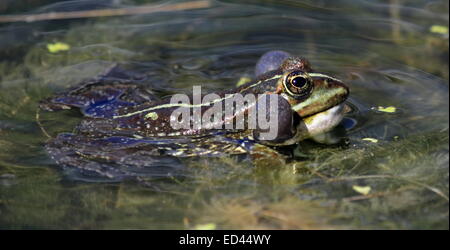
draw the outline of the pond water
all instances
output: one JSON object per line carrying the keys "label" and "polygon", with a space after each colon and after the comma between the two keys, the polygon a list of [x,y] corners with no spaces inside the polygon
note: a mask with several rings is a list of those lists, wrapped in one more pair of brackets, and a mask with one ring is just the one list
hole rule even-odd
{"label": "pond water", "polygon": [[[240,1],[207,1],[207,8],[177,10],[139,15],[7,23],[0,23],[0,229],[185,229],[206,228],[229,229],[448,229],[449,157],[449,70],[448,1],[413,0],[335,1],[280,0]],[[347,116],[357,122],[348,132],[346,145],[323,145],[307,141],[301,142],[294,150],[294,157],[284,166],[256,167],[245,157],[208,158],[204,157],[173,159],[165,163],[183,171],[179,176],[154,178],[150,187],[131,182],[104,182],[84,178],[57,165],[48,155],[44,147],[47,139],[36,122],[36,112],[39,101],[82,81],[96,76],[115,63],[149,76],[148,86],[161,96],[191,91],[193,85],[202,85],[203,91],[218,91],[231,88],[243,77],[251,76],[258,58],[267,51],[281,49],[309,59],[314,68],[340,78],[350,86],[351,94],[349,101],[356,109]],[[182,1],[109,0],[101,1],[40,1],[1,1],[0,14],[26,14],[140,6],[145,4],[172,5]],[[41,113],[41,122],[51,136],[71,131],[81,119],[81,114],[75,110],[58,113]],[[68,50],[50,53],[47,44],[62,43],[69,45]]]}

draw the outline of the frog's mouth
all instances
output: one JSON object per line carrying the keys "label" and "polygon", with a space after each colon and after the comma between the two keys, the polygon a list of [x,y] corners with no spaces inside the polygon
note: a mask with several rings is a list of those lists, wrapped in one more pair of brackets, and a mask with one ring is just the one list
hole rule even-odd
{"label": "frog's mouth", "polygon": [[301,119],[300,123],[297,127],[298,133],[300,133],[301,137],[305,139],[311,137],[324,133],[328,132],[338,125],[343,119],[346,113],[348,113],[350,109],[348,105],[344,103],[341,103],[328,109],[310,116]]}
{"label": "frog's mouth", "polygon": [[299,124],[297,124],[297,133],[299,133],[302,139],[305,139],[320,134],[328,132],[339,124],[350,109],[344,102],[345,102],[349,95],[349,88],[340,80],[318,73],[310,73],[313,79],[314,89],[309,97],[305,100],[293,106],[293,110],[299,115]]}
{"label": "frog's mouth", "polygon": [[303,118],[298,115],[298,113],[294,113],[294,124],[295,132],[293,137],[280,143],[276,144],[280,146],[283,145],[290,145],[295,144],[303,140],[315,137],[315,136],[323,134],[330,131],[338,125],[343,119],[346,113],[347,113],[351,110],[348,105],[343,102],[339,104],[325,110]]}

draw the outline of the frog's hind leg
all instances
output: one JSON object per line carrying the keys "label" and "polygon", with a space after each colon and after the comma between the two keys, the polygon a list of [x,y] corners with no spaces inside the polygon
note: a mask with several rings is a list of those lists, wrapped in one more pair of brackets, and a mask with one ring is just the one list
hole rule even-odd
{"label": "frog's hind leg", "polygon": [[66,173],[72,178],[76,180],[91,181],[122,181],[126,175],[126,173],[108,165],[103,162],[93,161],[84,151],[90,150],[86,147],[82,147],[78,148],[74,147],[69,143],[73,138],[75,141],[75,135],[67,134],[63,134],[49,141],[46,145],[46,149],[51,158],[56,161],[58,165],[62,166]]}
{"label": "frog's hind leg", "polygon": [[117,66],[109,68],[104,74],[97,77],[83,81],[75,87],[40,102],[40,108],[49,111],[54,111],[73,108],[80,108],[83,114],[89,117],[110,118],[117,114],[120,109],[141,104],[147,102],[159,101],[152,91],[142,85],[148,78],[144,75],[135,73],[124,70]]}
{"label": "frog's hind leg", "polygon": [[65,133],[67,134],[61,134],[47,143],[46,148],[49,155],[63,168],[70,179],[91,182],[117,182],[127,180],[134,180],[142,183],[142,180],[152,180],[156,178],[181,177],[184,175],[185,168],[177,158],[165,156],[158,156],[158,152],[142,150],[135,141],[123,141],[121,137],[114,137],[102,139],[94,139],[74,134]]}

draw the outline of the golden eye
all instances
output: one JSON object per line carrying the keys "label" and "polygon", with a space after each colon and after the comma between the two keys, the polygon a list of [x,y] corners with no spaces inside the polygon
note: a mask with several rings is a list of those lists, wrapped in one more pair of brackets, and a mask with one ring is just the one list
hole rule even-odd
{"label": "golden eye", "polygon": [[294,71],[289,74],[286,78],[285,83],[285,88],[286,92],[294,98],[297,99],[302,99],[306,97],[311,93],[313,85],[310,77],[304,73],[300,71]]}

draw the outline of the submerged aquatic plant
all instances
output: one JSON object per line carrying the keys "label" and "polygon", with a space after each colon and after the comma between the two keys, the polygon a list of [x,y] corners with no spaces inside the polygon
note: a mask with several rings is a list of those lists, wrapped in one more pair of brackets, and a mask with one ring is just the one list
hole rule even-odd
{"label": "submerged aquatic plant", "polygon": [[[329,11],[315,1],[265,1],[249,2],[244,9],[236,0],[201,11],[92,20],[54,27],[44,22],[1,30],[0,58],[0,228],[115,228],[190,229],[205,225],[219,229],[326,229],[330,228],[399,229],[448,229],[448,180],[449,143],[448,134],[448,38],[428,29],[434,25],[447,25],[448,15],[434,9],[448,10],[448,4],[429,3],[413,16],[401,15],[418,6],[410,6],[397,13],[389,11],[389,5],[377,5],[379,12],[371,12],[363,2],[350,3],[349,8]],[[163,96],[191,88],[193,84],[204,83],[209,90],[225,89],[235,85],[237,80],[251,74],[256,60],[265,50],[289,48],[291,53],[311,58],[327,71],[343,77],[351,86],[352,100],[360,112],[350,115],[357,123],[348,133],[348,144],[336,146],[324,146],[309,142],[301,143],[288,164],[256,168],[244,159],[233,157],[183,159],[182,164],[188,169],[182,178],[171,177],[154,180],[148,188],[132,183],[86,183],[70,179],[70,173],[62,172],[48,157],[43,149],[46,139],[35,120],[38,101],[60,90],[97,75],[117,62],[151,76],[150,86]],[[67,111],[61,115],[39,114],[50,136],[71,130],[81,117],[76,111]],[[51,54],[46,45],[56,41],[69,44],[71,50]],[[13,36],[15,30],[27,34],[19,40]],[[334,19],[323,18],[329,15]]]}

